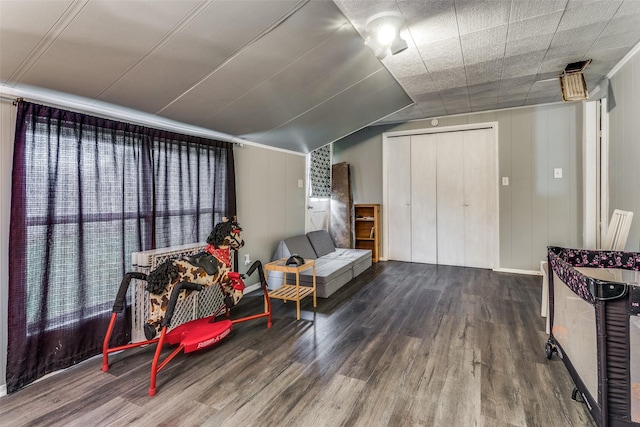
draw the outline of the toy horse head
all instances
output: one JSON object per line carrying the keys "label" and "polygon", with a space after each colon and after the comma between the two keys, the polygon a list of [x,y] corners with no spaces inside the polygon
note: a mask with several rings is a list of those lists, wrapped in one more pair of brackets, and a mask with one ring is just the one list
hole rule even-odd
{"label": "toy horse head", "polygon": [[241,234],[242,229],[237,221],[236,216],[233,216],[230,221],[227,217],[223,217],[222,222],[218,223],[210,234],[207,239],[207,243],[217,248],[225,247],[229,247],[233,250],[237,250],[243,247],[244,243]]}

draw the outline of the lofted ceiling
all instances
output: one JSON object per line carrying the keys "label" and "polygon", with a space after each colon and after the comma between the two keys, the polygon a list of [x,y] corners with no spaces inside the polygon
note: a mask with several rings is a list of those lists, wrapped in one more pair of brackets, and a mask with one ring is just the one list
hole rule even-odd
{"label": "lofted ceiling", "polygon": [[[640,1],[534,0],[289,0],[0,0],[0,92],[43,89],[80,97],[88,103],[114,105],[264,145],[305,153],[373,124],[561,101],[557,77],[567,63],[592,58],[584,73],[590,90],[640,41]],[[405,18],[402,33],[410,48],[380,61],[364,44],[366,19],[383,10],[399,12]]]}
{"label": "lofted ceiling", "polygon": [[332,1],[268,0],[201,1],[191,0],[136,1],[102,0],[0,0],[0,82],[6,87],[42,88],[128,108],[258,143],[305,153],[340,138],[412,103],[409,97],[389,72],[363,44],[360,36]]}

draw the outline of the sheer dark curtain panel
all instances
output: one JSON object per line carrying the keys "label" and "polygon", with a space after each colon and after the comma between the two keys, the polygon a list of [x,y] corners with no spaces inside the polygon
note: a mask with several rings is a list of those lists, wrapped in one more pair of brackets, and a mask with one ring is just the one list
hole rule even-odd
{"label": "sheer dark curtain panel", "polygon": [[[18,105],[13,167],[10,235],[7,391],[11,393],[46,374],[72,365],[100,353],[113,302],[123,274],[131,269],[131,253],[171,245],[204,241],[214,224],[224,215],[235,214],[235,185],[232,144],[177,134],[21,101]],[[130,340],[130,317],[127,313],[116,327],[114,339],[123,344]]]}
{"label": "sheer dark curtain panel", "polygon": [[190,242],[205,241],[213,226],[225,216],[235,214],[235,185],[232,144],[195,137],[182,136],[179,140],[171,133],[161,132],[154,139],[155,205],[156,235],[155,247],[166,247]]}

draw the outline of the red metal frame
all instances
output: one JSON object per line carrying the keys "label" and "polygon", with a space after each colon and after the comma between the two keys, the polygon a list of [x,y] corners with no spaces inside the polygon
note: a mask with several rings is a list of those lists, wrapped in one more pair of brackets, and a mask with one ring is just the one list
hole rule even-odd
{"label": "red metal frame", "polygon": [[[159,361],[168,331],[168,326],[163,326],[159,337],[149,340],[113,347],[109,347],[109,343],[112,335],[118,313],[115,308],[115,303],[114,308],[103,344],[103,354],[102,371],[107,372],[109,369],[109,364],[108,355],[112,353],[157,343],[151,368],[149,395],[154,396],[157,390],[156,382],[158,373],[186,347],[181,343],[164,360]],[[236,319],[230,321],[234,324],[257,319],[267,317],[267,329],[272,327],[271,305],[266,281],[261,280],[261,286],[263,291],[265,304],[265,312]],[[126,292],[121,289],[118,295],[123,299]],[[226,317],[229,317],[229,309],[224,306]],[[124,279],[121,288],[124,287]],[[126,288],[129,283],[127,279]],[[189,325],[189,321],[184,325]]]}

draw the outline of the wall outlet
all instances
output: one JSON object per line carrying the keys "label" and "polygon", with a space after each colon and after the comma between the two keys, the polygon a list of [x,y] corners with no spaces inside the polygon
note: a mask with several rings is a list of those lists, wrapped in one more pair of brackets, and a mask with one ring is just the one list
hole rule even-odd
{"label": "wall outlet", "polygon": [[250,254],[245,254],[245,259],[244,264],[247,265],[251,264]]}
{"label": "wall outlet", "polygon": [[302,179],[298,179],[297,183],[298,187],[299,188],[303,188],[303,181]]}
{"label": "wall outlet", "polygon": [[563,177],[563,172],[562,168],[554,168],[554,177],[555,179],[559,179]]}
{"label": "wall outlet", "polygon": [[508,186],[509,184],[509,177],[502,177],[502,186]]}

